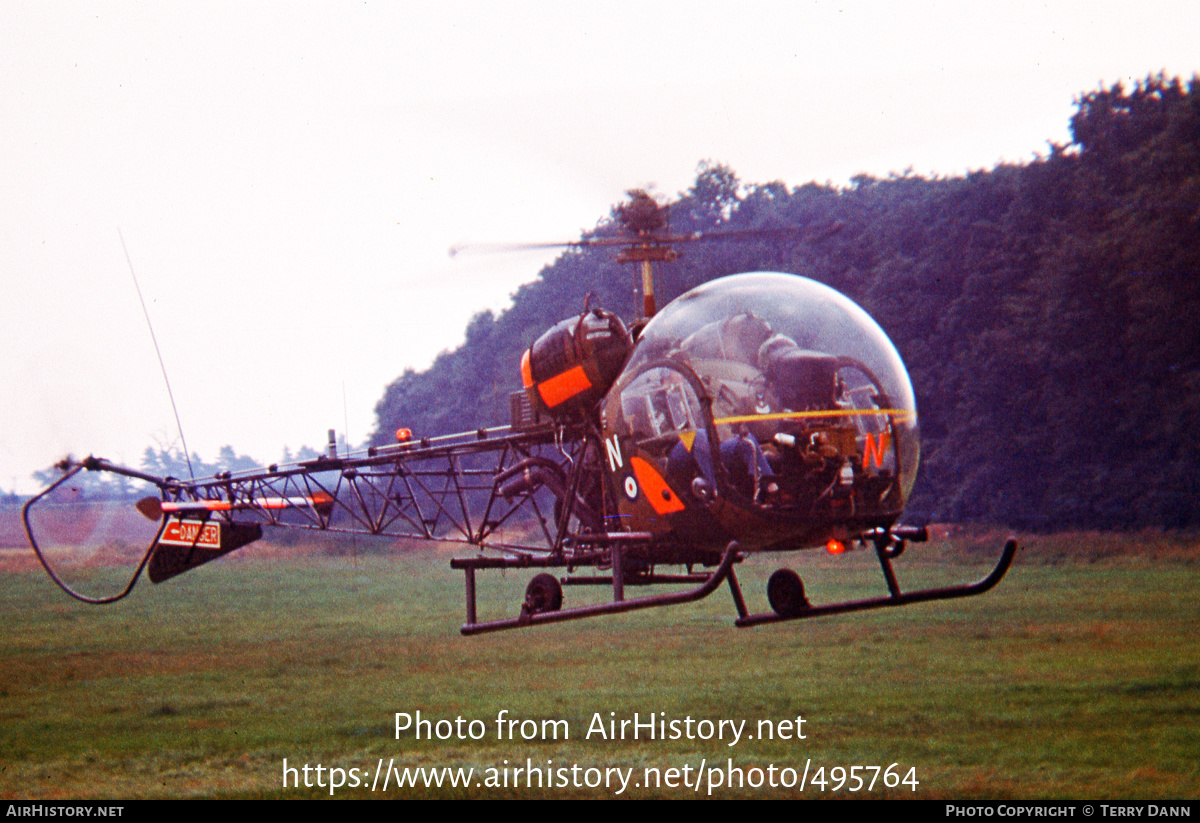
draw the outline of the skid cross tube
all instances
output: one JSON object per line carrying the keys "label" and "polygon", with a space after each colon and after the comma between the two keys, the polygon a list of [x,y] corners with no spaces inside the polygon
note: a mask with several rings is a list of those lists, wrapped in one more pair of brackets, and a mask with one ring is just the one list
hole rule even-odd
{"label": "skid cross tube", "polygon": [[1003,577],[1011,565],[1019,545],[1015,539],[1009,539],[1006,543],[998,563],[986,577],[970,584],[921,590],[905,593],[900,591],[891,567],[891,557],[882,543],[877,543],[876,547],[889,589],[888,596],[802,608],[793,614],[764,613],[753,615],[741,615],[734,623],[739,627],[748,627],[768,623],[802,619],[887,607],[899,606],[924,601],[953,599],[981,594],[993,588]]}
{"label": "skid cross tube", "polygon": [[460,631],[464,635],[470,635],[578,619],[607,614],[613,614],[655,607],[686,603],[705,598],[731,576],[733,565],[742,559],[735,540],[728,545],[718,566],[710,573],[702,584],[686,591],[669,594],[650,595],[631,599],[615,599],[611,602],[554,611],[531,613],[523,609],[519,617],[482,622],[475,622],[474,583],[474,566],[463,566],[466,576],[468,622],[462,626]]}

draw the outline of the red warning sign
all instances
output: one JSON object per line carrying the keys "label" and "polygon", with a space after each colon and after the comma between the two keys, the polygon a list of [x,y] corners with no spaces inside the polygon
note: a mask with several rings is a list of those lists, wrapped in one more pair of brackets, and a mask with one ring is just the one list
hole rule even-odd
{"label": "red warning sign", "polygon": [[163,545],[190,547],[195,546],[212,549],[221,549],[221,531],[219,522],[204,522],[192,520],[171,519],[167,523],[158,544]]}

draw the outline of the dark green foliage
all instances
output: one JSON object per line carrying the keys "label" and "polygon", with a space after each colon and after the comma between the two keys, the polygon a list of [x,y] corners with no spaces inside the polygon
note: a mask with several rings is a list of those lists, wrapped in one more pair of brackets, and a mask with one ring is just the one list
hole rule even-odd
{"label": "dark green foliage", "polygon": [[[1200,84],[1156,76],[1127,89],[1119,85],[1080,96],[1071,123],[1073,142],[1023,165],[1003,165],[961,177],[928,179],[907,173],[880,179],[861,174],[846,188],[742,184],[728,167],[702,163],[695,184],[671,206],[671,231],[679,233],[714,229],[757,232],[731,241],[683,246],[681,259],[658,268],[659,305],[702,282],[739,271],[773,269],[804,275],[832,285],[862,304],[892,337],[911,371],[921,414],[924,462],[910,508],[910,520],[988,521],[1031,528],[1200,527],[1200,185]],[[390,386],[377,407],[380,443],[400,424],[426,435],[507,422],[507,394],[519,387],[519,353],[553,323],[580,311],[589,290],[615,311],[630,314],[637,298],[632,267],[619,268],[611,250],[569,251],[516,294],[510,310],[474,318],[464,347],[443,355],[426,373],[408,372]],[[598,235],[617,231],[611,220],[597,228]]]}

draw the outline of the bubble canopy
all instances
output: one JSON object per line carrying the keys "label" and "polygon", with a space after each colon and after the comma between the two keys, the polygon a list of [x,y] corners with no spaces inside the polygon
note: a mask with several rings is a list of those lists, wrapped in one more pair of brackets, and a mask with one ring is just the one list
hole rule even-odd
{"label": "bubble canopy", "polygon": [[[635,437],[659,437],[689,426],[702,429],[700,406],[712,410],[708,429],[726,451],[734,437],[749,443],[741,462],[761,464],[754,472],[753,495],[761,497],[765,488],[793,489],[777,507],[801,513],[820,503],[828,506],[840,482],[857,513],[899,514],[915,480],[919,454],[916,405],[910,379],[896,349],[881,328],[862,308],[836,290],[805,277],[773,272],[755,272],[713,280],[678,297],[646,325],[616,388],[621,402],[611,407],[619,427]],[[679,382],[666,372],[676,368],[693,373],[697,394],[689,412],[679,400],[659,402],[652,396]],[[667,413],[655,415],[656,404]]]}
{"label": "bubble canopy", "polygon": [[707,325],[744,314],[761,318],[777,333],[791,337],[800,348],[837,356],[851,357],[865,364],[879,377],[893,402],[911,411],[916,411],[912,388],[905,368],[894,346],[880,327],[864,310],[846,296],[825,285],[801,276],[774,272],[755,272],[717,279],[695,288],[673,301],[646,326],[639,339],[639,344],[629,365],[657,356],[674,347]]}

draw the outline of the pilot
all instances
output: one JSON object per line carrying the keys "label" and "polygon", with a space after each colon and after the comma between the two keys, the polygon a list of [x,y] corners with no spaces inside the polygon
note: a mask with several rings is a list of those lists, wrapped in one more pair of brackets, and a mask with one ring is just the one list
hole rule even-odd
{"label": "pilot", "polygon": [[[748,312],[744,312],[704,325],[681,343],[680,351],[685,357],[704,364],[699,370],[702,380],[714,399],[713,412],[717,417],[767,413],[772,409],[759,365],[759,352],[773,334],[768,322]],[[725,477],[738,492],[752,500],[761,501],[766,491],[775,488],[774,472],[751,425],[741,424],[732,435],[721,440],[719,451]],[[669,453],[667,472],[698,496],[715,492],[718,486],[707,432],[701,429],[696,431],[690,450],[682,440]],[[702,481],[699,486],[694,485],[696,478]]]}
{"label": "pilot", "polygon": [[[720,458],[727,480],[743,496],[757,502],[777,489],[774,479],[774,472],[758,441],[750,431],[723,440],[720,445]],[[673,447],[668,457],[667,474],[701,498],[714,493],[718,485],[707,433],[703,430],[697,430],[689,450],[683,439]],[[706,485],[697,486],[694,481],[701,478]]]}

